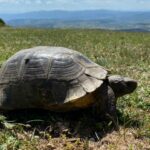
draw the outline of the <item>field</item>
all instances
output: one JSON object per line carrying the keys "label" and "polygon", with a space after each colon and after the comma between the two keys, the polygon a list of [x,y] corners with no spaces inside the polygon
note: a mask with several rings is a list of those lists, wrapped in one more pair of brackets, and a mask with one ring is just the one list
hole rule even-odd
{"label": "field", "polygon": [[118,100],[117,108],[118,120],[116,124],[119,130],[115,130],[111,121],[96,121],[86,111],[72,116],[69,114],[55,114],[51,112],[41,111],[26,110],[17,112],[5,113],[0,113],[0,150],[15,150],[19,149],[22,150],[49,150],[53,149],[76,150],[88,150],[86,149],[95,150],[146,150],[150,149],[150,33],[133,33],[97,30],[89,30],[55,29],[51,30],[37,29],[14,29],[6,27],[8,28],[0,28],[0,65],[13,54],[21,49],[23,49],[40,45],[61,46],[74,49],[81,52],[97,63],[109,69],[112,74],[119,74],[131,77],[138,81],[138,88],[133,94],[123,97]]}

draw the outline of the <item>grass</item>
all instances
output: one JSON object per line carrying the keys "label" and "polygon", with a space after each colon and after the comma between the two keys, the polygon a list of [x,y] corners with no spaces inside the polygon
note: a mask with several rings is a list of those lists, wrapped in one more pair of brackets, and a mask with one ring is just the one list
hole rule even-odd
{"label": "grass", "polygon": [[66,150],[79,149],[107,149],[114,150],[127,149],[131,150],[138,149],[143,149],[147,150],[150,149],[150,41],[150,33],[132,33],[97,30],[89,30],[55,29],[51,30],[37,29],[22,29],[0,28],[0,65],[12,55],[19,50],[40,45],[61,46],[77,50],[81,52],[97,63],[109,69],[114,74],[119,74],[131,77],[138,80],[138,88],[133,94],[120,98],[117,105],[118,113],[118,120],[117,125],[119,126],[119,130],[115,131],[111,125],[111,122],[103,122],[95,120],[84,112],[80,113],[80,115],[74,116],[55,114],[45,111],[42,112],[37,110],[9,113],[5,114],[1,113],[0,120],[0,150],[19,149],[23,150],[26,149],[31,149],[36,150],[41,149],[45,150],[50,149],[62,149]]}

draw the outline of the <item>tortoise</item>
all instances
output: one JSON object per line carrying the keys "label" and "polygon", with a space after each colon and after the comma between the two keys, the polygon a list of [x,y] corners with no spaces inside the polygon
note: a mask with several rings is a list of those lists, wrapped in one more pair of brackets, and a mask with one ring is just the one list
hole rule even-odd
{"label": "tortoise", "polygon": [[116,102],[117,98],[124,95],[132,92],[136,89],[137,85],[137,81],[134,80],[127,77],[123,77],[118,75],[109,75],[108,70],[101,66],[95,63],[79,52],[67,48],[61,47],[39,46],[33,48],[22,50],[18,52],[8,59],[2,66],[0,73],[0,110],[3,110],[30,109],[36,108],[59,112],[63,112],[85,108],[92,108],[96,109],[99,114],[107,113],[113,115],[115,114],[116,110]]}

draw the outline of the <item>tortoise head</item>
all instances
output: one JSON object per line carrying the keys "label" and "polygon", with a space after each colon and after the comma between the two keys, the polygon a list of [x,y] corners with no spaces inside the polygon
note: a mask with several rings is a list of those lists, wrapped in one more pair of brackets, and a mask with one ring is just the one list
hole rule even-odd
{"label": "tortoise head", "polygon": [[136,81],[132,79],[127,77],[123,77],[118,75],[113,75],[108,77],[109,84],[113,90],[114,92],[116,97],[119,97],[124,95],[127,94],[131,93],[136,89],[137,85],[137,81]]}

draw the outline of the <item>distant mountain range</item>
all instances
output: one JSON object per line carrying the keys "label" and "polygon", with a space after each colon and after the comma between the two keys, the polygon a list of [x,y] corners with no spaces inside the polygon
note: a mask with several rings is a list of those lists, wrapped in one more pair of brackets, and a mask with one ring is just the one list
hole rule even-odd
{"label": "distant mountain range", "polygon": [[4,19],[5,22],[9,25],[15,27],[22,27],[53,28],[95,28],[100,29],[98,28],[107,29],[121,30],[130,31],[139,31],[150,32],[150,11],[148,12],[131,12],[117,11],[99,10],[95,10],[75,11],[63,11],[58,10],[54,11],[45,11],[31,12],[19,14],[0,14],[0,18]]}

